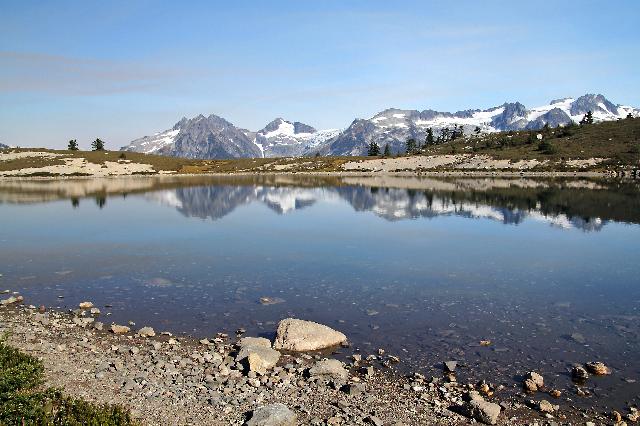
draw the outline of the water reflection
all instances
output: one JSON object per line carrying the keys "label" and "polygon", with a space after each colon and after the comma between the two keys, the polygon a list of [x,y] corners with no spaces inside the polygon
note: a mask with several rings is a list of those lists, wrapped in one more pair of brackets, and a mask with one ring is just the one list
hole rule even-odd
{"label": "water reflection", "polygon": [[222,218],[231,213],[238,207],[256,202],[262,203],[278,214],[286,214],[311,206],[320,201],[327,202],[346,201],[357,212],[371,212],[377,216],[389,221],[446,216],[456,216],[474,219],[488,219],[507,224],[520,224],[527,219],[548,223],[553,226],[566,229],[576,228],[586,231],[599,231],[608,222],[599,217],[570,216],[564,213],[552,213],[544,210],[541,201],[528,208],[522,208],[512,203],[500,204],[498,199],[495,204],[483,203],[465,198],[458,194],[435,193],[428,191],[420,192],[411,189],[355,187],[309,188],[234,186],[211,186],[159,191],[146,194],[146,198],[164,205],[175,207],[179,212],[188,217],[216,220]]}
{"label": "water reflection", "polygon": [[279,215],[309,207],[319,202],[346,202],[357,212],[370,212],[388,221],[446,216],[484,219],[517,225],[527,220],[545,222],[557,228],[598,231],[610,221],[640,223],[640,193],[637,183],[604,182],[585,180],[552,180],[489,178],[465,178],[461,179],[348,177],[342,178],[296,178],[284,176],[227,177],[166,177],[63,180],[7,180],[0,182],[0,203],[32,203],[52,201],[63,198],[70,199],[74,208],[79,207],[80,199],[91,197],[101,209],[107,207],[107,196],[142,194],[146,199],[175,208],[186,217],[216,220],[230,214],[240,206],[261,202]]}

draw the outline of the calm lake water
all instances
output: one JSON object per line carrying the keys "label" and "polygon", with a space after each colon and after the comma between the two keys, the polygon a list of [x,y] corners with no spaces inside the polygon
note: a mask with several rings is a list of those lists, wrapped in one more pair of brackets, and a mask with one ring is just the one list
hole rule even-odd
{"label": "calm lake water", "polygon": [[[542,371],[548,384],[576,402],[623,408],[626,402],[640,403],[640,192],[637,185],[580,180],[551,181],[515,179],[393,179],[355,178],[314,180],[277,177],[232,179],[142,177],[138,178],[19,181],[0,181],[0,288],[20,292],[30,304],[74,309],[80,301],[90,300],[103,309],[102,322],[127,323],[201,337],[245,327],[249,335],[272,335],[278,320],[293,316],[327,324],[348,334],[353,349],[375,354],[380,347],[402,359],[399,369],[442,376],[442,360],[459,360],[459,378],[490,381],[518,388],[517,375],[533,369]],[[614,369],[613,376],[586,382],[592,398],[577,398],[568,372],[573,363],[601,360]],[[262,305],[261,297],[269,297],[280,303]],[[480,346],[480,340],[491,340],[491,346]]]}

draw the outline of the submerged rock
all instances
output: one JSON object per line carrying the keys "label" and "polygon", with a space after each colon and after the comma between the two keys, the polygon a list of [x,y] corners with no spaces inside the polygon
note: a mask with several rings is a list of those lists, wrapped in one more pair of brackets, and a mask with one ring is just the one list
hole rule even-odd
{"label": "submerged rock", "polygon": [[588,379],[589,378],[589,374],[586,369],[579,365],[577,365],[572,368],[572,376],[574,380],[580,381],[584,381]]}
{"label": "submerged rock", "polygon": [[444,362],[445,367],[448,372],[455,372],[455,370],[457,366],[457,361],[448,361]]}
{"label": "submerged rock", "polygon": [[327,348],[339,345],[347,341],[347,337],[342,333],[324,325],[313,322],[290,318],[281,321],[278,325],[276,339],[273,346],[276,349],[294,351],[309,351]]}
{"label": "submerged rock", "polygon": [[247,426],[293,426],[297,425],[297,415],[285,405],[281,403],[276,403],[259,407],[253,411],[251,418],[246,422]]}
{"label": "submerged rock", "polygon": [[586,364],[586,367],[588,371],[595,375],[607,375],[612,374],[610,370],[604,363],[600,362],[590,362]]}

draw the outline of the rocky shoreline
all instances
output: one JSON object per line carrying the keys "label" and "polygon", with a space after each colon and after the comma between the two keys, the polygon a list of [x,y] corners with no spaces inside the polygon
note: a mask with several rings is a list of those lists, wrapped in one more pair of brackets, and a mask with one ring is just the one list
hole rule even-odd
{"label": "rocky shoreline", "polygon": [[281,320],[274,343],[262,337],[246,337],[240,329],[235,337],[220,333],[201,340],[157,332],[149,327],[106,325],[100,321],[100,309],[87,301],[74,311],[66,313],[22,305],[21,296],[14,295],[4,299],[0,311],[0,332],[9,334],[9,344],[43,360],[48,385],[62,388],[70,395],[91,401],[120,404],[131,410],[132,415],[143,424],[272,425],[376,425],[467,424],[477,421],[490,424],[612,424],[621,425],[638,420],[638,411],[603,413],[571,407],[570,398],[560,399],[561,392],[545,388],[543,377],[532,371],[525,377],[522,391],[514,395],[507,392],[504,385],[491,383],[489,371],[486,380],[476,383],[460,383],[455,379],[456,363],[452,361],[443,363],[443,376],[427,378],[419,374],[399,375],[384,367],[401,360],[380,350],[377,354],[352,353],[347,364],[331,357],[332,348],[347,347],[346,336],[323,325],[294,319]]}

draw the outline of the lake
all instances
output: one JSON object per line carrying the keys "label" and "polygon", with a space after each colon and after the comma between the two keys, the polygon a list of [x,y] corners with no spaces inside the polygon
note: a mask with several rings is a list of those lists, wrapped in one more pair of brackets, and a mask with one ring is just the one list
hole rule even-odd
{"label": "lake", "polygon": [[[321,322],[346,333],[352,346],[342,350],[345,356],[358,350],[367,356],[381,349],[402,359],[395,369],[442,376],[442,361],[459,360],[459,378],[476,381],[482,379],[520,389],[519,376],[530,370],[542,371],[547,385],[573,397],[576,404],[619,407],[628,401],[640,403],[640,192],[638,183],[568,180],[476,178],[413,178],[264,176],[260,177],[138,177],[103,179],[35,180],[0,180],[0,288],[22,293],[26,303],[68,309],[87,299],[102,309],[102,322],[127,323],[203,337],[245,328],[248,335],[272,336],[278,320],[290,316]],[[593,396],[577,398],[569,372],[572,364],[601,360],[613,369],[612,376],[590,379],[584,387]]]}

